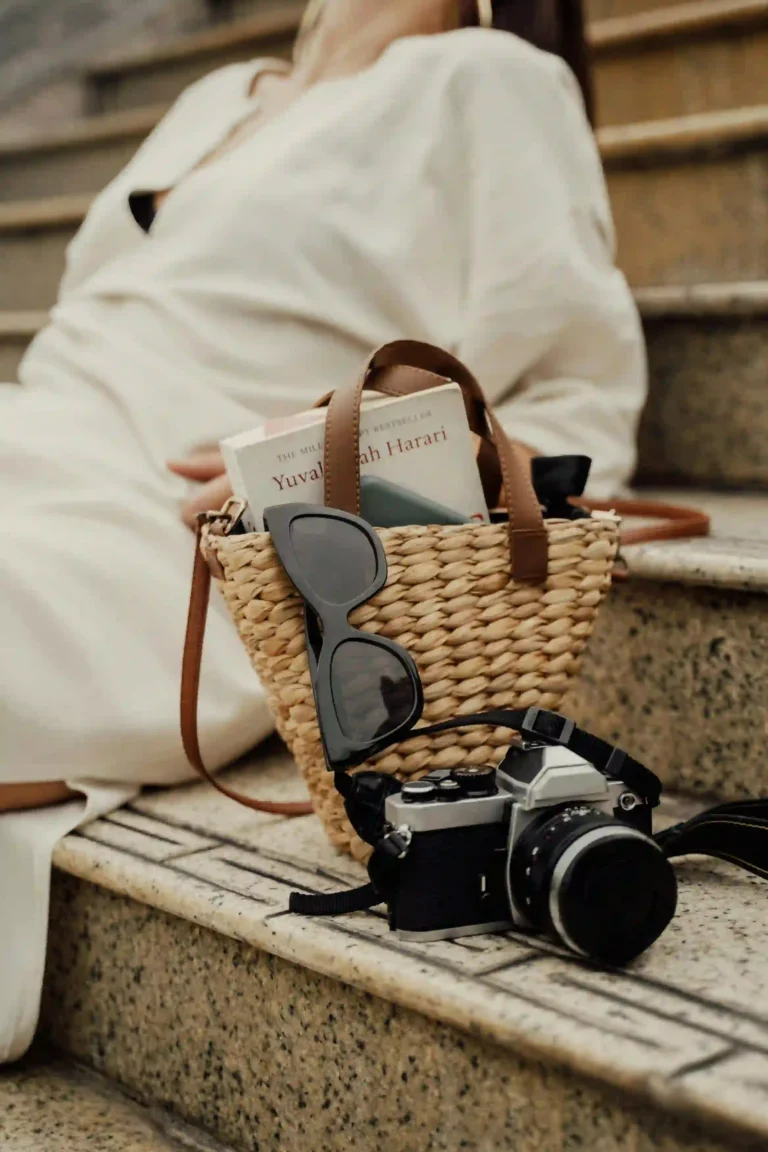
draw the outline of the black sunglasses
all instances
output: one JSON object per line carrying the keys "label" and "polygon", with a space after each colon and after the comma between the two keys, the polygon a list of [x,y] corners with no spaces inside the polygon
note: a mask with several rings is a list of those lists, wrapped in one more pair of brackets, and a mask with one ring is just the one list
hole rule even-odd
{"label": "black sunglasses", "polygon": [[305,602],[305,629],[312,685],[326,760],[330,770],[343,770],[360,764],[398,740],[418,722],[424,709],[422,687],[414,661],[404,649],[388,639],[360,631],[349,624],[349,614],[376,594],[387,581],[387,562],[380,540],[369,524],[355,515],[313,504],[286,504],[265,509],[264,522],[285,572]]}

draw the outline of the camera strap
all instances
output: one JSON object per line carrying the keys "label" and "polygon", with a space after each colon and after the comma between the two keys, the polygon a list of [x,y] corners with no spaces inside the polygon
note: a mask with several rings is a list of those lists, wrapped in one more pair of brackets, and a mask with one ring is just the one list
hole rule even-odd
{"label": "camera strap", "polygon": [[760,799],[726,803],[709,809],[686,821],[656,834],[654,838],[669,859],[689,854],[700,854],[715,857],[735,864],[747,871],[763,878],[768,878],[768,799]]}
{"label": "camera strap", "polygon": [[[397,893],[400,859],[403,854],[396,830],[385,832],[384,807],[386,796],[399,790],[399,783],[383,773],[366,772],[353,776],[337,771],[334,782],[344,798],[348,815],[359,836],[375,847],[368,866],[370,882],[355,889],[325,894],[291,893],[288,910],[303,915],[335,915],[367,909],[381,903],[391,904]],[[479,724],[513,729],[525,738],[564,747],[587,760],[607,776],[620,780],[652,807],[658,806],[662,785],[655,774],[621,750],[583,730],[562,715],[537,708],[523,709],[498,709],[460,717],[413,730],[411,737],[433,734]],[[668,859],[696,853],[729,861],[754,874],[768,879],[768,799],[731,802],[719,805],[653,836]]]}

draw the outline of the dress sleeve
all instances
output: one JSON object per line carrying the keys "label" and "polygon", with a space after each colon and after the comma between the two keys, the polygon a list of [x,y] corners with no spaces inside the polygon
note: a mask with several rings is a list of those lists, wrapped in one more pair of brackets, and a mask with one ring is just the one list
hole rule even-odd
{"label": "dress sleeve", "polygon": [[615,267],[613,225],[598,153],[573,75],[559,59],[537,51],[513,38],[478,30],[474,36],[486,38],[483,51],[461,69],[453,89],[456,119],[460,126],[466,196],[463,244],[465,248],[464,318],[457,352],[476,372],[509,434],[541,454],[585,453],[594,459],[589,494],[604,497],[614,495],[629,478],[634,468],[636,426],[646,393],[646,366],[642,332],[633,298],[622,274]]}

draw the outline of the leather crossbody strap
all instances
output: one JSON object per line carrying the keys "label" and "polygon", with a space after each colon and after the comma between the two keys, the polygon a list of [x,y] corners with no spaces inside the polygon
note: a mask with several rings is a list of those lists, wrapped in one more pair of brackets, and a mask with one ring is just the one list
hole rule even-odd
{"label": "leather crossbody strap", "polygon": [[205,630],[210,593],[211,575],[209,565],[201,550],[201,536],[205,518],[200,517],[198,523],[192,581],[181,677],[180,720],[183,746],[189,763],[203,778],[228,798],[256,811],[287,816],[307,815],[314,810],[309,802],[283,802],[261,801],[229,788],[209,772],[203,761],[199,743],[198,724],[198,703],[200,676]]}
{"label": "leather crossbody strap", "polygon": [[656,523],[622,531],[621,542],[624,546],[634,544],[705,536],[709,535],[711,526],[710,517],[699,510],[686,506],[671,505],[664,502],[633,499],[607,501],[579,500],[572,501],[576,505],[591,511],[614,511],[620,516],[630,516],[654,520]]}

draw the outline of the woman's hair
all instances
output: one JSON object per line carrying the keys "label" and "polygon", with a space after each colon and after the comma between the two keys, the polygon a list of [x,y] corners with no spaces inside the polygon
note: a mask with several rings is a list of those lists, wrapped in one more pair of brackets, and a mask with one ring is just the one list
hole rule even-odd
{"label": "woman's hair", "polygon": [[[492,0],[493,26],[499,30],[513,33],[537,47],[561,57],[572,70],[581,88],[588,117],[594,125],[594,99],[589,55],[585,34],[582,0]],[[301,23],[295,51],[300,51],[301,45],[316,27],[327,0],[309,0]],[[470,23],[480,23],[476,12]]]}
{"label": "woman's hair", "polygon": [[493,0],[494,27],[515,34],[539,48],[560,56],[573,71],[581,89],[590,123],[594,123],[594,99],[589,54],[585,34],[582,0]]}

